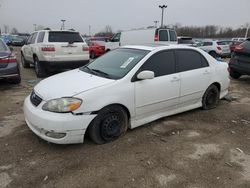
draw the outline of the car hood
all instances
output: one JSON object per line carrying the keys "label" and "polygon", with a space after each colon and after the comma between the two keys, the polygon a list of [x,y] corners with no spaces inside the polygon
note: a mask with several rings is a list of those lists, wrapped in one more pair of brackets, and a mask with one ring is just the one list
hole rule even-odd
{"label": "car hood", "polygon": [[86,73],[78,69],[74,69],[76,70],[69,71],[59,74],[55,75],[43,80],[36,85],[34,89],[36,94],[40,96],[45,101],[58,98],[65,97],[71,97],[78,94],[92,89],[97,88],[110,83],[115,82],[115,80],[100,77]]}

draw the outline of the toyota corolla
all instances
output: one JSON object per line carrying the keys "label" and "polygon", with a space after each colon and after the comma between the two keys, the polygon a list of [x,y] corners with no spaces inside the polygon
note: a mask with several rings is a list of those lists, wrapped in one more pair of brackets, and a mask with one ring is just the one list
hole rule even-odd
{"label": "toyota corolla", "polygon": [[43,80],[35,86],[32,92],[26,99],[24,105],[25,120],[30,129],[37,135],[43,139],[53,143],[62,144],[82,143],[87,132],[92,140],[98,144],[102,144],[110,142],[125,134],[128,128],[132,129],[160,118],[200,107],[206,110],[214,108],[218,105],[219,99],[223,98],[228,92],[229,82],[228,63],[218,61],[202,50],[192,47],[177,45],[161,46],[149,45],[147,46],[130,46],[122,47],[108,53],[85,66],[80,68],[53,76]]}

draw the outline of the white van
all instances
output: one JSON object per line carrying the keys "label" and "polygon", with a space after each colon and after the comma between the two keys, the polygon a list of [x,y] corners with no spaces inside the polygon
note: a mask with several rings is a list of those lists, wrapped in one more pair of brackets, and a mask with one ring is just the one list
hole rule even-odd
{"label": "white van", "polygon": [[150,28],[152,29],[147,29],[133,30],[120,32],[114,35],[112,39],[108,42],[105,45],[105,50],[108,51],[115,49],[121,46],[130,45],[137,45],[157,43],[164,44],[177,44],[177,35],[175,30],[174,29],[164,28]]}

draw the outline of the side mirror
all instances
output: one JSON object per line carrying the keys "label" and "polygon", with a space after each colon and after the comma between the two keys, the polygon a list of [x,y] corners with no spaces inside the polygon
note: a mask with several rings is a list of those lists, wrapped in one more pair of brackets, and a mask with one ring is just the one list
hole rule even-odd
{"label": "side mirror", "polygon": [[148,71],[146,70],[141,72],[137,75],[137,79],[141,80],[152,79],[156,76],[155,75],[153,71]]}

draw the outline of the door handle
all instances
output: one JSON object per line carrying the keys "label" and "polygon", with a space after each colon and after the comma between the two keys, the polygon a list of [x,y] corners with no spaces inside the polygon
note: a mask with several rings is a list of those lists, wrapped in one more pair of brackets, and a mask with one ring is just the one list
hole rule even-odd
{"label": "door handle", "polygon": [[174,78],[170,81],[172,82],[176,82],[180,80],[180,78],[176,77],[172,77]]}
{"label": "door handle", "polygon": [[210,71],[206,70],[202,73],[205,75],[210,74]]}

